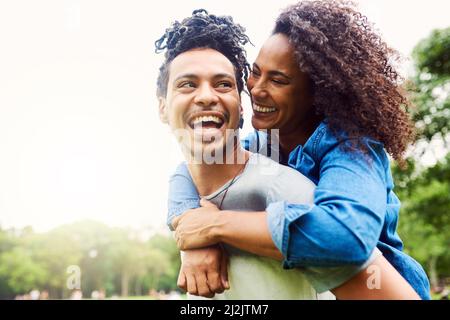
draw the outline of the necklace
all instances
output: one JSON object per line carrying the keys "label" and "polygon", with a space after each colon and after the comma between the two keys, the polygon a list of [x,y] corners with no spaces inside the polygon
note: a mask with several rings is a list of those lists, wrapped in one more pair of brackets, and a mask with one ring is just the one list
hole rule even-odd
{"label": "necklace", "polygon": [[236,178],[237,178],[240,173],[245,169],[246,165],[250,158],[250,155],[245,162],[243,166],[235,175],[229,184],[226,188],[224,192],[224,194],[222,198],[219,206],[219,210],[222,210],[222,205],[229,189],[234,183]]}

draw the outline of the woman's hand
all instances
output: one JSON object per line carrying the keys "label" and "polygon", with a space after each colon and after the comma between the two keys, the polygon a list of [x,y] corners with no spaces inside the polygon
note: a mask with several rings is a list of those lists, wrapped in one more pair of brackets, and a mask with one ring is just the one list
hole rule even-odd
{"label": "woman's hand", "polygon": [[173,218],[172,225],[175,230],[175,238],[179,249],[184,250],[201,248],[219,243],[218,236],[214,233],[219,225],[219,219],[220,211],[216,205],[206,200],[201,199],[200,204],[202,207],[190,210],[180,216]]}
{"label": "woman's hand", "polygon": [[229,288],[227,269],[228,265],[228,255],[221,245],[216,245],[199,249],[188,250],[182,253],[182,262],[177,283],[179,287],[193,295],[196,295],[211,298],[217,293],[221,293],[225,290]]}

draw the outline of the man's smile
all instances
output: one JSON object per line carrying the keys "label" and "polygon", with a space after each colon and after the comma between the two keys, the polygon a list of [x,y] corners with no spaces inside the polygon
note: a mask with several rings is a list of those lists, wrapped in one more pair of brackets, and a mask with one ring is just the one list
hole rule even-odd
{"label": "man's smile", "polygon": [[223,136],[226,126],[228,122],[226,115],[220,112],[214,111],[209,111],[207,112],[198,112],[194,113],[188,117],[187,122],[189,128],[193,130],[195,139],[200,140],[206,142],[212,142],[213,137],[219,137]]}

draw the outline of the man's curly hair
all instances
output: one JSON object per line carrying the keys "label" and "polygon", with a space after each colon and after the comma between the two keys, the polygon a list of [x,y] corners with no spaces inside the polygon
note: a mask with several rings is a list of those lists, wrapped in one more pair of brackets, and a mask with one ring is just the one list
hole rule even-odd
{"label": "man's curly hair", "polygon": [[234,67],[236,77],[238,92],[241,93],[247,80],[250,68],[244,47],[247,42],[251,43],[242,26],[234,22],[231,16],[217,16],[210,14],[204,9],[193,10],[192,16],[186,18],[180,22],[176,21],[167,29],[162,37],[155,42],[155,52],[159,53],[165,50],[165,60],[160,69],[157,84],[157,96],[166,96],[167,90],[170,63],[180,54],[195,48],[208,48],[216,50],[221,53],[230,60]]}
{"label": "man's curly hair", "polygon": [[389,47],[373,29],[366,17],[354,9],[353,3],[341,1],[323,1],[303,1],[284,9],[277,19],[273,34],[281,33],[286,35],[295,49],[295,54],[301,70],[309,75],[313,83],[314,95],[314,106],[318,115],[326,118],[332,131],[336,133],[344,131],[349,139],[347,146],[354,150],[361,148],[367,151],[362,142],[366,136],[383,143],[388,153],[402,164],[402,158],[408,144],[414,137],[413,126],[407,113],[409,103],[400,87],[401,78],[392,64],[399,58],[398,53]]}

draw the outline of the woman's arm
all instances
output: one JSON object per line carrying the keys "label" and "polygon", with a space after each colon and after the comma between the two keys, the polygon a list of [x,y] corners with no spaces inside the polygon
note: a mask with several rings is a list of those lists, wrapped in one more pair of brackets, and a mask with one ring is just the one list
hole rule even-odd
{"label": "woman's arm", "polygon": [[387,260],[381,254],[365,269],[337,288],[331,290],[339,300],[344,300],[348,299],[355,300],[420,300],[419,296],[409,284]]}
{"label": "woman's arm", "polygon": [[172,220],[175,216],[179,216],[188,210],[200,207],[199,202],[200,198],[197,190],[188,170],[186,163],[184,162],[179,164],[174,173],[169,180],[168,208],[167,223],[170,229],[173,231],[172,226]]}
{"label": "woman's arm", "polygon": [[[178,277],[177,284],[180,288],[194,295],[198,295],[206,297],[212,297],[216,293],[220,293],[229,288],[226,255],[223,249],[219,246],[210,246],[193,250],[186,250],[183,254],[183,258]],[[200,207],[199,196],[196,188],[189,173],[186,163],[182,162],[176,169],[175,173],[170,177],[169,184],[168,214],[167,219],[167,224],[172,231],[172,222],[173,218],[182,214],[187,210]]]}
{"label": "woman's arm", "polygon": [[[204,201],[207,205],[201,208],[190,210],[173,220],[173,226],[176,230],[178,246],[183,250],[211,245],[220,242],[224,242],[243,250],[259,255],[280,258],[281,251],[286,267],[322,266],[361,265],[367,261],[379,238],[386,209],[386,188],[382,173],[383,165],[377,156],[373,154],[372,161],[357,156],[353,157],[336,149],[331,151],[325,157],[334,158],[324,160],[321,176],[315,192],[313,205],[290,204],[283,202],[272,203],[264,212],[219,211],[212,203]],[[270,224],[270,221],[280,221],[276,226]],[[279,239],[281,243],[274,243],[274,239]],[[270,219],[276,215],[281,219]],[[278,233],[283,236],[274,236]],[[235,219],[237,213],[239,218]]]}
{"label": "woman's arm", "polygon": [[[202,200],[201,203],[204,209],[193,210],[174,220],[176,230],[176,237],[178,245],[186,245],[190,247],[201,246],[206,243],[214,243],[223,242],[249,252],[262,256],[265,256],[282,261],[283,257],[271,239],[266,222],[266,212],[243,212],[221,211],[212,203]],[[359,299],[363,300],[372,299],[392,299],[396,300],[405,299],[411,300],[420,298],[411,286],[381,254],[374,256],[374,260],[369,263],[364,264],[364,270],[353,275],[342,284],[331,290],[338,299]],[[341,266],[337,268],[314,268],[315,276],[314,284],[324,286],[320,281],[320,275],[325,275],[327,272],[335,276],[342,272],[347,273],[358,269],[347,266]],[[185,228],[196,232],[190,236],[182,235]],[[311,274],[309,268],[303,268],[307,277]],[[340,269],[338,273],[335,272]]]}
{"label": "woman's arm", "polygon": [[260,256],[270,257],[278,260],[282,260],[283,256],[272,240],[267,224],[266,212],[220,211],[215,204],[204,199],[200,200],[201,208],[190,210],[180,216],[175,217],[172,221],[172,225],[175,230],[175,239],[180,250],[195,249],[223,242],[245,251],[253,253]]}

